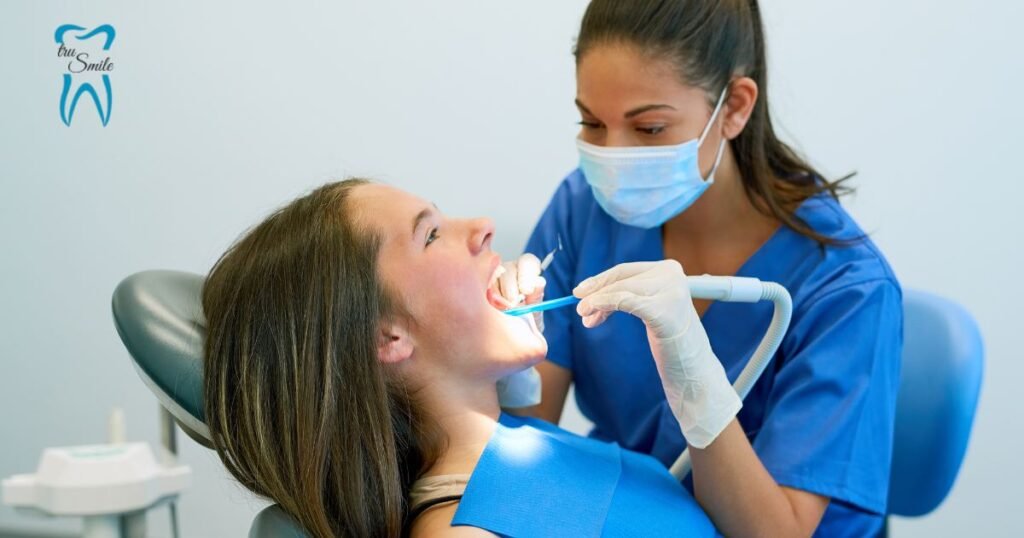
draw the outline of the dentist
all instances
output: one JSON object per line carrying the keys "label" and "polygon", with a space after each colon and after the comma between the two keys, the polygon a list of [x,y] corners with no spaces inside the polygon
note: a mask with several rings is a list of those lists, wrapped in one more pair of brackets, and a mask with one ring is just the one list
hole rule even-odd
{"label": "dentist", "polygon": [[[594,0],[585,11],[576,47],[579,168],[562,181],[528,241],[525,256],[508,264],[496,287],[511,302],[574,294],[583,299],[576,309],[551,310],[543,315],[549,356],[538,368],[543,381],[543,398],[532,414],[557,423],[570,385],[574,385],[579,409],[595,424],[591,436],[654,455],[668,467],[688,444],[694,469],[687,485],[721,532],[730,536],[871,536],[883,533],[902,340],[901,287],[883,256],[837,201],[847,188],[827,179],[776,137],[769,112],[763,31],[757,0]],[[795,300],[791,327],[776,357],[742,404],[730,386],[753,352],[770,320],[771,306],[692,301],[686,283],[686,273],[754,277],[783,284]],[[537,257],[562,246],[541,278]]]}

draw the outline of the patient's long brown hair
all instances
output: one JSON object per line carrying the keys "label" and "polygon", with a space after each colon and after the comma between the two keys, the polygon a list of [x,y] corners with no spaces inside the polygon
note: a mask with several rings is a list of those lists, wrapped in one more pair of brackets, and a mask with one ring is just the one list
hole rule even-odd
{"label": "patient's long brown hair", "polygon": [[205,414],[218,455],[234,477],[253,492],[275,501],[313,536],[401,536],[411,481],[437,457],[441,440],[437,426],[422,415],[402,386],[386,374],[376,355],[378,324],[397,315],[397,307],[377,277],[378,235],[354,223],[348,195],[366,180],[348,180],[325,185],[279,209],[244,235],[217,260],[202,289],[202,304],[207,320],[204,372]]}

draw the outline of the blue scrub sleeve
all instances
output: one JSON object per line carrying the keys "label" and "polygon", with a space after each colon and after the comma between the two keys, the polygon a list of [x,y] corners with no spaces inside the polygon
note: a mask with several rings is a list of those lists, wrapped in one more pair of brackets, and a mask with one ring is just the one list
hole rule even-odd
{"label": "blue scrub sleeve", "polygon": [[[563,180],[538,222],[527,243],[525,250],[541,259],[558,246],[561,239],[562,250],[556,253],[551,263],[542,275],[546,279],[545,299],[553,299],[570,295],[576,283],[572,282],[577,257],[571,231],[571,200],[568,182]],[[574,308],[566,307],[544,312],[544,335],[548,344],[547,359],[567,369],[572,368],[571,335],[574,318],[578,318]]]}
{"label": "blue scrub sleeve", "polygon": [[781,355],[788,358],[779,368],[768,397],[762,430],[758,432],[753,446],[767,469],[779,484],[815,493],[852,504],[868,511],[885,513],[891,462],[894,421],[902,342],[902,292],[892,279],[879,279],[845,286],[808,301],[791,329]]}

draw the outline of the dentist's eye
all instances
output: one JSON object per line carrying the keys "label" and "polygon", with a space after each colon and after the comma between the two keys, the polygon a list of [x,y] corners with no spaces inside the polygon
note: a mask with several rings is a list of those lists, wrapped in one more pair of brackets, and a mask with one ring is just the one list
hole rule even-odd
{"label": "dentist's eye", "polygon": [[592,128],[590,129],[600,128],[600,124],[596,122],[580,121],[579,120],[578,124],[586,128]]}
{"label": "dentist's eye", "polygon": [[666,126],[653,126],[651,127],[637,127],[636,130],[645,134],[650,135],[655,135],[659,134],[663,132]]}
{"label": "dentist's eye", "polygon": [[430,230],[427,236],[426,242],[426,246],[428,246],[437,239],[439,238],[438,232],[438,228],[435,227]]}

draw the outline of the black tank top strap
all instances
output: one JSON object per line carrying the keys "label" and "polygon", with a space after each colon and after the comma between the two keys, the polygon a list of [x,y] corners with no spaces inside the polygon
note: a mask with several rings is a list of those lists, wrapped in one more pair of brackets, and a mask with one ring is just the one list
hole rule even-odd
{"label": "black tank top strap", "polygon": [[424,512],[436,506],[447,503],[462,500],[463,495],[451,495],[438,497],[427,500],[413,507],[409,513],[407,519],[408,524],[410,524],[420,515]]}

